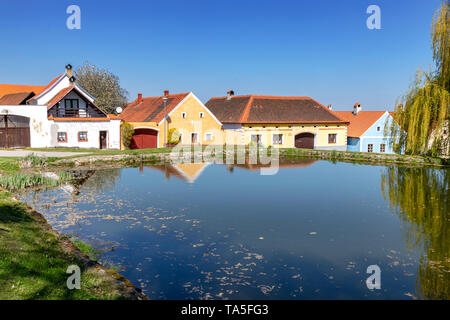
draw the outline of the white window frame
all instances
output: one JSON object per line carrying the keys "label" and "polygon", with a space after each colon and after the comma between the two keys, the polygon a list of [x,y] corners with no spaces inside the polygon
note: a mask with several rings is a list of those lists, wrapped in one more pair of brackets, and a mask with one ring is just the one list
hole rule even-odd
{"label": "white window frame", "polygon": [[[205,132],[205,135],[204,140],[206,141],[213,141],[213,136],[212,132]],[[207,138],[208,134],[209,135],[212,137],[208,140]]]}
{"label": "white window frame", "polygon": [[[284,134],[278,133],[274,133],[276,134],[272,134],[272,144],[275,145],[283,145],[284,143]],[[275,143],[274,138],[275,136],[279,136],[277,135],[281,135],[281,142],[279,143]]]}
{"label": "white window frame", "polygon": [[259,135],[261,138],[259,144],[259,145],[263,145],[264,143],[264,135],[260,133],[251,133],[250,136],[250,144],[252,141],[252,136],[255,135]]}

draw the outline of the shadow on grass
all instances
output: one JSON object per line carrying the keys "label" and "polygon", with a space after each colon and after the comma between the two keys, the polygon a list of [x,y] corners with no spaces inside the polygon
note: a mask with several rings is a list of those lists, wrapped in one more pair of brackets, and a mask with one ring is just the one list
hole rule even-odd
{"label": "shadow on grass", "polygon": [[10,202],[0,202],[0,222],[6,224],[6,223],[10,223],[29,222],[33,220],[25,211],[24,205],[20,203]]}

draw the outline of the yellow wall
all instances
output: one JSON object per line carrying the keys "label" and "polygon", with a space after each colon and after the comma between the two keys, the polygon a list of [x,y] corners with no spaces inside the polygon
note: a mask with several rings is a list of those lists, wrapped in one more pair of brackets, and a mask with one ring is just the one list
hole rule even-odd
{"label": "yellow wall", "polygon": [[[347,143],[347,125],[343,124],[338,125],[334,124],[321,124],[301,125],[297,124],[287,125],[245,125],[243,129],[244,139],[244,144],[250,144],[252,134],[262,134],[262,144],[266,146],[272,145],[273,146],[285,148],[290,148],[295,147],[295,135],[304,132],[308,132],[312,133],[316,136],[315,141],[315,147],[324,147],[345,146]],[[273,145],[273,134],[283,134],[283,145]],[[328,134],[337,134],[336,143],[330,144],[328,142]]]}

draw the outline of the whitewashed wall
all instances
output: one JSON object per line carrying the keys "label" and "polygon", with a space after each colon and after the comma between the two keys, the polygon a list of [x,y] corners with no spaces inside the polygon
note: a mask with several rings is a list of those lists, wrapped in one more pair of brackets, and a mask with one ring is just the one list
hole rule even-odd
{"label": "whitewashed wall", "polygon": [[50,128],[49,123],[47,117],[47,106],[29,105],[16,105],[12,106],[0,105],[0,114],[4,115],[5,114],[23,116],[30,118],[30,144],[32,148],[44,148],[49,146],[50,136]]}
{"label": "whitewashed wall", "polygon": [[[49,120],[50,128],[50,147],[68,147],[91,148],[100,148],[100,142],[99,137],[100,131],[107,131],[107,144],[109,149],[120,149],[120,120],[102,121],[57,121]],[[88,135],[88,141],[84,142],[78,142],[78,131],[86,131]],[[67,132],[67,142],[58,142],[57,138],[58,132]]]}

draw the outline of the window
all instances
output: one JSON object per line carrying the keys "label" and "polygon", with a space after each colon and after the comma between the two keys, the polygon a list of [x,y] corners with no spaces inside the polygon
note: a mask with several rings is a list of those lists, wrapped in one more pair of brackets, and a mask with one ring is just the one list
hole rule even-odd
{"label": "window", "polygon": [[200,112],[199,116],[200,118],[204,118],[204,113],[202,112]]}
{"label": "window", "polygon": [[65,132],[58,132],[57,135],[57,141],[60,142],[67,142],[67,133]]}
{"label": "window", "polygon": [[186,113],[184,112],[182,112],[182,118],[185,119],[186,119]]}
{"label": "window", "polygon": [[273,137],[273,144],[275,145],[279,145],[283,144],[283,134],[274,134]]}
{"label": "window", "polygon": [[255,143],[256,144],[261,144],[262,142],[262,136],[257,134],[258,135],[251,135],[251,142]]}
{"label": "window", "polygon": [[198,143],[198,133],[191,133],[191,143]]}
{"label": "window", "polygon": [[183,143],[183,135],[181,132],[179,135],[179,143]]}
{"label": "window", "polygon": [[381,127],[379,125],[376,130],[378,131],[376,132],[380,132],[381,131]]}
{"label": "window", "polygon": [[205,133],[205,141],[212,141],[212,133]]}
{"label": "window", "polygon": [[77,99],[66,99],[64,100],[65,104],[65,108],[68,109],[78,109],[79,107],[79,100]]}
{"label": "window", "polygon": [[87,131],[80,131],[82,132],[78,132],[78,141],[81,142],[87,142],[88,140],[88,136]]}
{"label": "window", "polygon": [[373,152],[373,144],[368,144],[368,148],[367,151],[369,152]]}
{"label": "window", "polygon": [[337,140],[337,134],[328,134],[328,143],[331,144],[335,144]]}
{"label": "window", "polygon": [[386,152],[385,149],[385,144],[380,144],[380,153],[382,153]]}

